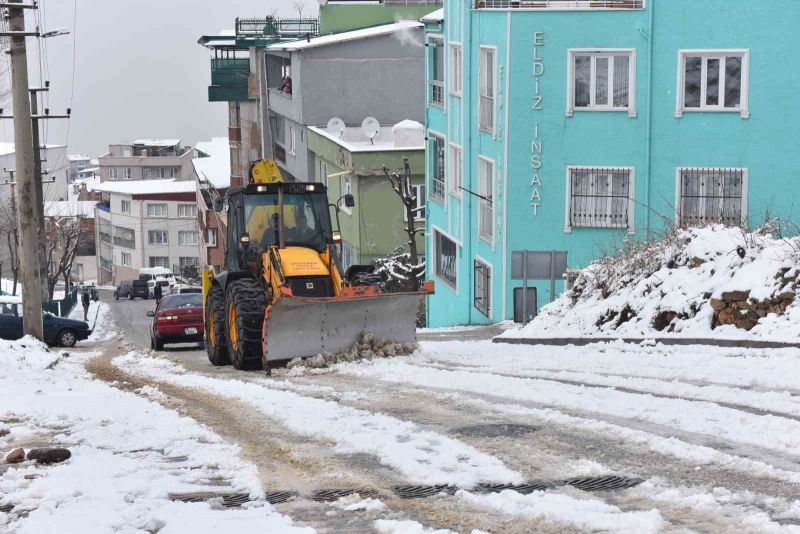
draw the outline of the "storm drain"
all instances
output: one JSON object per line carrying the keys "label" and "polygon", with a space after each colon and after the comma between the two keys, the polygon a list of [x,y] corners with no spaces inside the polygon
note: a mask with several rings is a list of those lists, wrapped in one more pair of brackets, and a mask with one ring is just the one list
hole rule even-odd
{"label": "storm drain", "polygon": [[8,504],[4,505],[0,505],[0,512],[6,513],[10,513],[14,507],[15,506],[11,504]]}
{"label": "storm drain", "polygon": [[217,499],[221,501],[221,505],[226,508],[233,508],[240,507],[244,504],[251,501],[248,493],[224,493],[202,492],[195,493],[173,494],[169,495],[170,500],[182,502],[203,502]]}
{"label": "storm drain", "polygon": [[413,499],[431,497],[439,495],[443,493],[449,495],[454,495],[459,489],[459,487],[447,485],[402,485],[394,487],[395,494],[404,499]]}
{"label": "storm drain", "polygon": [[338,489],[323,489],[315,491],[312,495],[311,499],[318,502],[333,502],[341,498],[351,496],[349,495],[358,494],[362,499],[370,498],[374,498],[378,497],[378,493],[376,490],[363,488],[359,489],[355,488],[348,488]]}
{"label": "storm drain", "polygon": [[457,428],[452,430],[452,433],[470,437],[486,437],[490,438],[503,437],[517,437],[540,430],[539,428],[531,425],[508,423],[499,423],[497,424],[484,424]]}
{"label": "storm drain", "polygon": [[286,502],[292,498],[298,495],[296,492],[288,491],[273,491],[271,492],[266,492],[265,496],[265,500],[271,504],[278,504]]}
{"label": "storm drain", "polygon": [[483,494],[498,493],[507,490],[514,491],[523,494],[529,494],[538,491],[543,491],[555,488],[556,486],[552,483],[545,481],[534,481],[521,484],[498,484],[482,483],[470,490],[473,493]]}
{"label": "storm drain", "polygon": [[586,491],[611,491],[632,488],[642,483],[644,479],[633,477],[624,477],[612,475],[606,476],[588,477],[568,479],[563,482],[564,485],[568,485]]}

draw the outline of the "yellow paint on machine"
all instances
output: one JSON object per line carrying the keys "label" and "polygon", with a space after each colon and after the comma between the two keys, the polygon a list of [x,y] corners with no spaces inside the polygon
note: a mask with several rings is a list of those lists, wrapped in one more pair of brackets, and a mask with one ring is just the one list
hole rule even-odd
{"label": "yellow paint on machine", "polygon": [[284,276],[289,277],[318,276],[328,276],[329,274],[327,267],[320,257],[318,253],[312,249],[291,246],[279,250],[281,265]]}

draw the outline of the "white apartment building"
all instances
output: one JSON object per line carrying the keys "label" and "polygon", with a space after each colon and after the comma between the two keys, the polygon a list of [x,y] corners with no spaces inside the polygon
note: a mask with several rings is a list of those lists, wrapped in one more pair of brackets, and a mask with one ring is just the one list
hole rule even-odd
{"label": "white apartment building", "polygon": [[99,284],[116,284],[123,280],[137,278],[140,269],[146,267],[166,267],[177,273],[186,266],[201,266],[202,249],[198,226],[196,182],[188,180],[179,181],[168,179],[108,182],[95,185],[93,190],[102,193],[102,202],[96,207],[97,257]]}

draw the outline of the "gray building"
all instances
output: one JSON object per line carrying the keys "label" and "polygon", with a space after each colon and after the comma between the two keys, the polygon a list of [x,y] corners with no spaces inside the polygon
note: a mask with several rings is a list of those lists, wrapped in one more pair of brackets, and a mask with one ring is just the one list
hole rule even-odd
{"label": "gray building", "polygon": [[[277,43],[266,47],[260,74],[261,110],[270,119],[274,156],[288,180],[312,181],[315,175],[314,156],[308,149],[307,126],[324,127],[332,117],[338,117],[348,126],[359,126],[368,115],[376,118],[380,124],[394,124],[407,119],[424,122],[425,88],[425,74],[422,24],[415,21],[401,21],[396,23],[290,42]],[[269,142],[265,131],[265,145]]]}
{"label": "gray building", "polygon": [[98,158],[99,166],[98,174],[102,182],[109,181],[163,179],[193,179],[194,173],[191,161],[193,156],[192,147],[182,145],[180,139],[144,139],[134,141],[130,143],[109,145],[109,152]]}

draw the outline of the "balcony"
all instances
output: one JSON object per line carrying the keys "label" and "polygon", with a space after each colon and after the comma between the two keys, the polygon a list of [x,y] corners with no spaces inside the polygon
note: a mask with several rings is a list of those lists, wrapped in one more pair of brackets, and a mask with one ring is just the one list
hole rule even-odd
{"label": "balcony", "polygon": [[562,10],[583,10],[606,9],[616,10],[635,9],[644,9],[644,0],[475,0],[474,5],[476,9],[539,9]]}
{"label": "balcony", "polygon": [[263,18],[237,18],[235,28],[237,45],[262,46],[289,39],[297,39],[309,36],[313,37],[319,35],[319,18],[285,18],[265,17]]}
{"label": "balcony", "polygon": [[208,91],[208,98],[210,102],[231,101],[249,101],[248,86],[248,80],[250,73],[250,58],[232,57],[216,57],[211,59],[211,84]]}

